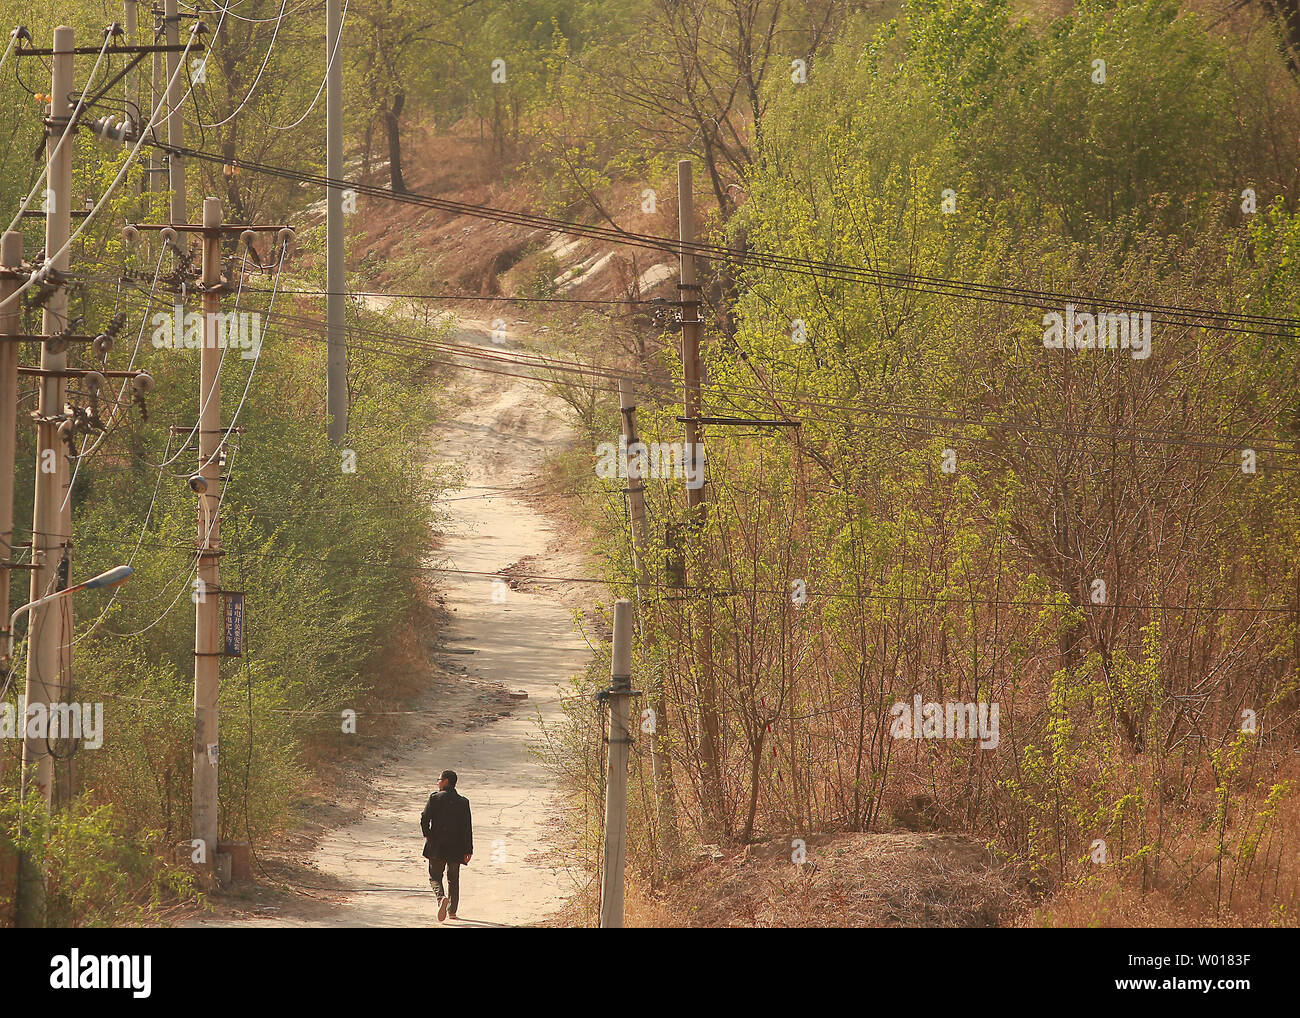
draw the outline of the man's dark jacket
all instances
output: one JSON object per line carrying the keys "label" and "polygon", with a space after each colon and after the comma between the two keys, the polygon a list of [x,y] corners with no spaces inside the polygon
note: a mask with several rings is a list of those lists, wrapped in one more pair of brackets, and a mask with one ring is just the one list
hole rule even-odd
{"label": "man's dark jacket", "polygon": [[473,852],[471,816],[468,800],[451,788],[432,793],[421,816],[421,829],[426,841],[423,854],[426,858],[462,863],[465,857]]}

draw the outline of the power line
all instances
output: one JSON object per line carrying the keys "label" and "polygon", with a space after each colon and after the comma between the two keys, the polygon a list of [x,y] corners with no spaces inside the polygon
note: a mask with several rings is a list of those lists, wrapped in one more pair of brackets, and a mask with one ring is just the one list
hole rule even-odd
{"label": "power line", "polygon": [[[370,297],[376,298],[498,302],[503,303],[547,303],[585,305],[654,305],[654,300],[639,298],[596,298],[492,295],[453,293],[403,293],[355,290],[335,291],[312,289],[280,290],[282,294],[317,296],[341,295],[358,299]],[[249,293],[270,293],[267,289],[249,288]]]}
{"label": "power line", "polygon": [[19,29],[16,28],[10,32],[10,40],[4,51],[3,56],[0,56],[0,71],[3,67],[19,40]]}
{"label": "power line", "polygon": [[251,160],[230,160],[218,153],[154,143],[156,147],[182,156],[247,169],[264,174],[326,187],[348,189],[380,199],[442,210],[469,216],[672,253],[686,250],[711,260],[851,282],[874,283],[887,288],[1047,310],[1070,304],[1099,311],[1104,308],[1150,314],[1153,322],[1209,328],[1227,332],[1244,332],[1264,336],[1293,336],[1300,327],[1300,319],[1172,305],[972,282],[927,275],[881,270],[827,261],[751,251],[743,252],[704,242],[684,243],[676,239],[586,224],[479,204],[460,202],[416,192],[394,192],[376,185],[304,172]]}
{"label": "power line", "polygon": [[[222,455],[231,435],[236,433],[236,425],[249,394],[253,380],[256,374],[265,339],[264,334],[258,341],[243,393],[228,426],[224,430],[211,456],[200,463],[199,470]],[[278,282],[284,258],[287,252],[288,244],[282,244],[280,258],[274,278]],[[266,313],[268,317],[273,317],[276,294],[273,289],[270,298],[270,303]],[[224,359],[229,347],[223,350],[221,361]],[[220,362],[217,369],[219,378]],[[217,387],[214,381],[213,390]],[[200,422],[202,416],[200,411]]]}
{"label": "power line", "polygon": [[[322,81],[313,99],[301,116],[289,124],[283,125],[272,124],[259,114],[255,108],[250,110],[266,127],[279,131],[289,131],[300,125],[315,108],[325,90],[327,82],[343,36],[343,29],[346,23],[349,0],[344,0],[340,15],[339,26]],[[308,5],[312,0],[295,9],[294,13]]]}
{"label": "power line", "polygon": [[[79,99],[68,116],[67,121],[53,151],[42,164],[42,169],[27,195],[21,202],[18,210],[4,232],[12,231],[21,218],[49,173],[49,169],[62,151],[82,109],[105,54],[112,42],[113,36],[106,31],[104,37],[104,41]],[[56,119],[55,113],[56,105],[64,97],[51,97],[51,127]],[[49,256],[47,261],[52,262],[55,256]],[[47,201],[50,198],[47,187]]]}
{"label": "power line", "polygon": [[[1031,608],[1060,608],[1065,610],[1110,611],[1232,612],[1298,614],[1300,609],[1297,605],[1196,605],[1159,603],[1137,604],[1075,604],[1063,601],[959,597],[894,593],[820,591],[810,590],[805,591],[808,598],[864,600],[932,605],[942,604]],[[637,581],[610,578],[524,573],[505,570],[492,572],[441,566],[415,566],[353,558],[333,558],[305,553],[281,554],[227,548],[231,553],[250,558],[310,562],[352,568],[376,568],[393,570],[410,575],[431,573],[507,580],[530,580],[539,582],[632,587]],[[646,587],[675,593],[735,596],[765,594],[791,597],[791,588],[732,587],[683,585],[649,582]],[[86,538],[86,542],[113,546],[123,543],[101,538]],[[149,547],[174,550],[189,550],[183,545],[154,544]]]}
{"label": "power line", "polygon": [[[159,624],[168,617],[186,590],[186,583],[182,582],[176,596],[163,612],[141,629],[128,633],[121,633],[106,629],[102,630],[109,635],[121,638],[126,638],[141,635]],[[230,486],[228,481],[222,488],[218,498],[216,507],[210,516],[207,531],[202,541],[196,543],[195,549],[188,549],[184,546],[174,546],[176,550],[186,550],[195,551],[200,545],[206,546],[218,519],[221,508]],[[177,578],[183,575],[190,583],[197,572],[199,565],[198,555],[196,553],[194,563],[172,577],[165,586],[169,586]],[[111,544],[116,543],[92,538],[89,543]],[[234,452],[230,459],[230,474],[233,474]],[[168,547],[153,544],[151,547]],[[136,548],[137,552],[141,544],[137,542]],[[97,624],[103,621],[101,617]]]}
{"label": "power line", "polygon": [[[77,459],[60,511],[64,508],[71,497],[77,476],[84,461],[102,447],[107,440],[108,434],[121,412],[127,387],[131,384],[132,378],[126,377],[123,382],[108,419],[105,423],[104,432],[89,450],[83,448]],[[130,371],[134,366],[148,319],[148,308],[142,315],[141,325],[133,351],[126,370]],[[162,263],[166,255],[166,247],[160,251],[150,289],[150,298],[156,291]]]}
{"label": "power line", "polygon": [[[133,566],[142,544],[154,511],[159,492],[163,473],[163,469],[158,469],[155,485],[137,540],[126,565]],[[73,639],[72,643],[73,647],[95,631],[106,616],[122,589],[119,585],[113,589],[109,598],[92,624],[84,629],[82,633]],[[167,443],[170,445],[170,435]]]}
{"label": "power line", "polygon": [[[234,13],[234,8],[243,4],[244,0],[238,0],[222,10],[232,19],[252,24],[264,24],[279,20],[278,16],[269,18],[252,18]],[[187,4],[178,0],[178,6],[195,13],[199,16],[216,13],[216,10],[205,10],[197,5]],[[314,0],[306,0],[283,16],[295,14],[314,5]]]}
{"label": "power line", "polygon": [[[1225,442],[1197,441],[1197,433],[1157,429],[1153,432],[1123,430],[1117,425],[1108,430],[1056,427],[1011,418],[979,420],[947,417],[937,421],[925,419],[934,416],[905,408],[878,408],[864,405],[842,407],[847,412],[864,412],[895,419],[892,429],[883,423],[854,422],[854,428],[878,431],[894,431],[961,444],[954,436],[969,433],[970,429],[1004,432],[1031,431],[1063,438],[1124,445],[1152,444],[1166,447],[1218,451],[1221,455],[1238,455],[1248,450],[1261,453],[1294,455],[1299,450],[1271,444],[1275,439],[1241,438]],[[512,359],[505,354],[493,355],[474,347],[445,350],[435,345],[403,341],[388,333],[378,334],[387,345],[380,347],[354,341],[351,347],[407,364],[408,356],[390,348],[396,343],[431,354],[448,353],[454,356],[478,357],[493,362],[596,377],[629,377],[629,372],[607,372],[558,364]],[[457,364],[460,369],[535,382],[547,381],[533,374],[472,364]],[[1058,454],[1072,450],[1022,438],[1020,449]],[[803,415],[789,423],[817,423],[842,427],[844,420]],[[1197,459],[1194,465],[1237,472],[1241,464]],[[317,343],[325,342],[315,321],[309,319],[304,338]],[[1300,472],[1300,467],[1269,466],[1270,473],[1286,474]],[[1164,464],[1158,455],[1132,452],[1128,456]],[[589,387],[613,393],[615,386],[588,381]],[[672,385],[651,378],[650,386],[671,391]],[[710,394],[726,397],[728,391],[711,385]],[[997,436],[976,436],[974,442],[997,441]],[[1220,439],[1232,437],[1214,434],[1208,438]]]}
{"label": "power line", "polygon": [[[201,130],[214,128],[222,126],[234,118],[250,100],[266,68],[275,45],[284,16],[288,0],[281,0],[280,10],[275,20],[275,27],[262,63],[244,98],[231,114],[219,121],[207,124],[200,122],[187,122]],[[204,61],[205,66],[210,54],[205,54]],[[214,40],[217,35],[214,31]]]}
{"label": "power line", "polygon": [[[924,405],[883,406],[865,402],[848,404],[810,398],[794,393],[732,383],[728,385],[710,384],[710,392],[756,400],[777,398],[811,409],[853,414],[865,412],[888,416],[922,420],[941,426],[1042,431],[1064,437],[1109,440],[1131,438],[1147,439],[1158,444],[1215,448],[1225,451],[1240,451],[1245,442],[1257,450],[1290,454],[1297,452],[1286,440],[1160,428],[1151,428],[1122,435],[1118,426],[1100,431],[1054,427],[1016,418],[995,418],[975,419],[955,415]],[[434,353],[450,353],[460,356],[609,380],[630,377],[649,387],[665,391],[676,391],[675,384],[650,374],[622,368],[567,364],[533,351],[514,352],[489,350],[481,347],[397,332],[387,327],[373,328],[352,324],[347,326],[348,332]],[[281,323],[319,333],[324,324],[318,319],[286,312],[267,313]],[[804,415],[801,420],[830,424],[842,423],[839,419]],[[535,380],[535,376],[515,375]],[[612,392],[616,386],[603,387]]]}
{"label": "power line", "polygon": [[[1239,471],[1241,464],[1222,460],[1225,455],[1237,456],[1248,450],[1256,453],[1294,455],[1300,450],[1280,444],[1286,440],[1158,428],[1134,429],[1113,425],[1108,429],[1056,426],[1015,418],[974,419],[907,405],[889,407],[866,404],[836,404],[753,387],[727,386],[709,385],[709,393],[732,402],[730,396],[757,401],[780,398],[799,406],[851,414],[871,414],[894,420],[893,431],[960,444],[954,436],[976,430],[1049,435],[1065,439],[1131,446],[1145,444],[1220,452],[1214,463],[1199,458],[1192,463],[1214,470]],[[445,342],[430,341],[391,332],[350,327],[350,331],[371,335],[383,341],[383,347],[353,341],[352,347],[405,363],[408,356],[390,348],[394,345],[433,354],[441,353],[587,378],[589,387],[613,393],[616,386],[605,380],[639,376],[649,388],[676,393],[672,383],[627,370],[563,364],[535,354],[520,355]],[[303,337],[315,342],[324,342],[318,320],[293,315],[272,313],[267,316],[304,332]],[[460,369],[543,383],[545,377],[473,364],[459,364]],[[821,424],[836,427],[845,425],[845,420],[803,413],[795,421],[778,405],[775,410],[793,424]],[[1062,447],[1032,441],[1022,435],[1019,449],[1060,454]],[[856,422],[852,426],[879,431],[892,430],[884,424]],[[1134,452],[1129,457],[1164,464],[1159,455]],[[1270,473],[1300,473],[1300,467],[1269,466]],[[997,436],[976,436],[975,441],[995,441]]]}
{"label": "power line", "polygon": [[[120,185],[133,161],[155,125],[172,83],[185,65],[186,58],[198,35],[198,23],[193,29],[163,95],[147,123],[141,127],[140,136],[100,198],[86,213],[81,223],[70,235],[58,252],[46,252],[46,264],[53,264],[65,253],[93,221],[108,200]],[[37,282],[41,273],[34,273],[7,297],[0,301],[1,311]],[[70,123],[76,119],[74,110]]]}
{"label": "power line", "polygon": [[[198,408],[195,424],[183,442],[179,445],[177,454],[169,459],[165,459],[159,464],[148,464],[152,466],[157,466],[160,470],[168,466],[182,455],[189,448],[189,443],[199,431],[202,415],[217,388],[215,383],[209,390],[206,397]],[[248,254],[245,250],[241,264],[240,285],[236,293],[233,311],[237,312],[243,289],[243,278],[242,265],[247,262]],[[214,382],[219,382],[226,357],[231,347],[227,346],[223,349],[217,365]],[[223,437],[216,450],[216,454],[220,453],[227,439]],[[212,459],[198,465],[200,470]],[[252,372],[247,381],[251,384]],[[244,394],[246,398],[248,390],[246,386]],[[272,305],[274,301],[274,294],[272,294]],[[244,405],[241,399],[240,408]],[[150,294],[149,299],[155,299]],[[280,260],[283,261],[283,252]],[[258,352],[260,357],[260,345]],[[227,436],[232,432],[227,432]]]}
{"label": "power line", "polygon": [[[1122,430],[1117,426],[1104,430],[1053,426],[1018,418],[970,418],[925,407],[889,406],[867,403],[843,404],[733,383],[729,385],[709,385],[707,391],[757,400],[778,398],[813,411],[828,411],[849,414],[869,413],[894,419],[923,421],[940,429],[934,435],[946,434],[949,428],[1029,431],[1067,438],[1130,442],[1208,449],[1236,453],[1247,447],[1260,451],[1289,455],[1300,453],[1288,440],[1162,429]],[[490,351],[471,345],[427,339],[386,329],[370,329],[349,323],[348,334],[365,336],[434,353],[448,353],[473,359],[577,375],[612,383],[622,377],[633,377],[642,384],[665,391],[676,391],[674,384],[642,372],[561,363],[540,354]],[[317,319],[283,312],[276,315],[267,314],[283,324],[321,333],[325,325]],[[826,424],[842,424],[842,420],[806,413],[800,420]],[[605,384],[605,391],[616,391],[614,384]],[[524,379],[535,376],[513,375]]]}

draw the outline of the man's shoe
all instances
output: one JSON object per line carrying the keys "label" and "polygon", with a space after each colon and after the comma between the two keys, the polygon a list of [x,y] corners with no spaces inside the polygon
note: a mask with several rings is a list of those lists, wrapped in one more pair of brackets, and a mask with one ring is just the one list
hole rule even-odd
{"label": "man's shoe", "polygon": [[458,919],[458,916],[454,913],[450,913],[448,916],[449,919],[454,919],[452,920]]}
{"label": "man's shoe", "polygon": [[441,898],[440,900],[438,912],[438,920],[441,922],[446,920],[448,914],[449,902],[448,898]]}

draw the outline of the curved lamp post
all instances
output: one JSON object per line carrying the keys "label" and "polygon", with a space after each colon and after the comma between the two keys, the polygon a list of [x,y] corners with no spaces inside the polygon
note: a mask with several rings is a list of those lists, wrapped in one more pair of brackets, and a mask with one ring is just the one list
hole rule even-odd
{"label": "curved lamp post", "polygon": [[5,656],[6,661],[12,657],[14,641],[14,626],[19,616],[37,607],[64,596],[86,589],[109,588],[118,586],[126,582],[133,573],[132,566],[120,565],[82,582],[23,605],[13,613],[10,620]]}

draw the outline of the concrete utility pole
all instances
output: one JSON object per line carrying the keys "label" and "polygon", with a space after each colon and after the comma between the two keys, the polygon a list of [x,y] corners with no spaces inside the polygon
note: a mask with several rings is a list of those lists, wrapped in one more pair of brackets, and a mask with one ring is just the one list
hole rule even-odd
{"label": "concrete utility pole", "polygon": [[[59,567],[70,554],[70,498],[66,513],[62,511],[70,476],[58,429],[65,401],[65,379],[58,374],[66,369],[66,340],[46,341],[42,344],[40,387],[38,407],[30,598],[33,602],[65,586],[68,573]],[[46,268],[54,288],[44,304],[42,330],[45,336],[54,336],[67,329],[68,293],[59,276],[68,272],[71,257],[65,246],[69,237],[73,145],[70,140],[58,152],[61,135],[74,111],[68,100],[73,90],[74,30],[62,25],[54,30],[50,113],[47,124]],[[61,648],[71,643],[70,605],[61,600],[31,610],[26,682],[26,705],[43,705],[47,716],[50,704],[57,701],[62,683]],[[34,783],[47,812],[52,800],[53,760],[45,737],[23,739],[22,791],[25,796]],[[18,926],[43,926],[45,910],[45,891],[42,871],[25,852],[20,860]]]}
{"label": "concrete utility pole", "polygon": [[[14,556],[14,477],[16,458],[17,389],[18,375],[18,336],[21,332],[21,303],[15,300],[9,308],[0,312],[0,558],[0,610],[3,614],[4,626],[8,627],[12,567]],[[16,291],[24,279],[21,269],[23,238],[20,231],[8,231],[0,241],[0,302]],[[6,754],[0,752],[0,778],[3,774]],[[14,664],[11,660],[5,660],[1,676]],[[6,631],[0,631],[0,639],[8,639],[11,635]]]}
{"label": "concrete utility pole", "polygon": [[216,343],[221,299],[220,253],[222,230],[222,206],[218,198],[206,197],[203,206],[202,304],[204,313],[203,344],[200,351],[198,471],[191,483],[198,495],[197,526],[197,579],[195,647],[195,738],[193,752],[193,838],[204,841],[206,865],[215,865],[218,834],[218,717],[219,667],[224,647],[220,613],[219,557],[220,549],[219,511],[221,498],[220,453],[225,436],[222,427],[218,370],[222,354]]}
{"label": "concrete utility pole", "polygon": [[[691,457],[694,468],[688,475],[703,478],[702,410],[701,387],[699,293],[694,252],[688,247],[695,242],[695,223],[692,162],[682,159],[678,164],[678,174],[680,293],[682,317],[681,359],[683,364],[684,412],[687,455]],[[702,767],[703,810],[706,834],[712,838],[719,833],[722,803],[719,763],[719,738],[712,647],[712,604],[705,596],[700,636],[700,752]],[[704,536],[707,513],[705,484],[686,485],[687,516],[690,531],[697,540],[697,586],[706,586],[707,576]]]}
{"label": "concrete utility pole", "polygon": [[[682,308],[682,333],[681,358],[683,363],[685,431],[688,455],[697,459],[701,448],[701,373],[699,343],[699,291],[694,254],[687,245],[693,244],[695,239],[692,163],[687,159],[678,162],[679,247],[679,291]],[[693,520],[703,516],[705,497],[703,484],[695,487],[687,485],[686,490],[687,507]]]}
{"label": "concrete utility pole", "polygon": [[[152,117],[153,111],[158,108],[161,97],[160,93],[163,86],[162,78],[163,54],[156,50],[152,55],[152,63],[150,101],[148,117]],[[144,192],[151,192],[160,190],[159,182],[163,167],[160,148],[149,146],[148,169],[145,175]],[[157,43],[157,35],[155,31],[153,42]]]}
{"label": "concrete utility pole", "polygon": [[[222,424],[219,373],[223,348],[230,349],[231,330],[242,331],[242,324],[224,319],[220,311],[222,296],[230,284],[221,277],[221,240],[227,234],[244,238],[252,232],[274,232],[286,246],[294,235],[288,226],[224,225],[221,201],[209,196],[203,202],[203,224],[135,224],[136,231],[156,230],[175,244],[181,236],[196,232],[202,237],[202,265],[201,282],[203,325],[199,362],[198,469],[188,480],[198,499],[196,511],[196,547],[194,705],[195,724],[192,766],[192,837],[204,843],[204,865],[212,867],[218,862],[218,773],[219,724],[218,707],[220,658],[226,654],[219,567],[223,452],[228,431]],[[188,440],[191,429],[173,429],[185,432]]]}
{"label": "concrete utility pole", "polygon": [[[172,48],[179,45],[179,23],[178,0],[164,0],[164,19],[165,41],[169,49],[166,55],[167,77],[167,142],[170,147],[180,147],[184,145],[181,103],[183,75],[176,73],[179,60],[183,54]],[[186,222],[186,186],[183,158],[174,152],[167,154],[169,172],[168,176],[171,193],[169,221],[174,224]]]}
{"label": "concrete utility pole", "polygon": [[632,606],[630,600],[620,599],[614,604],[614,625],[611,663],[610,714],[608,747],[600,928],[623,928],[624,900],[627,778],[631,739],[629,728],[632,650]]}
{"label": "concrete utility pole", "polygon": [[630,379],[619,378],[619,387],[621,420],[626,449],[625,468],[628,483],[629,513],[632,536],[633,562],[639,589],[644,591],[649,589],[650,579],[646,558],[648,533],[644,493],[645,487],[640,468],[643,457],[634,454],[633,449],[640,442],[635,418],[636,400],[633,383]]}
{"label": "concrete utility pole", "polygon": [[[139,94],[139,74],[138,66],[131,69],[126,75],[124,89],[124,114],[128,120],[134,121],[137,115]],[[138,0],[124,0],[124,29],[127,46],[135,46],[138,41]]]}
{"label": "concrete utility pole", "polygon": [[[327,397],[328,437],[335,444],[341,443],[348,430],[348,397],[346,383],[344,233],[343,192],[338,186],[327,187],[326,231],[327,237]],[[340,0],[326,0],[327,120],[326,177],[340,180],[343,174],[342,79],[340,45]]]}
{"label": "concrete utility pole", "polygon": [[[626,446],[625,463],[628,485],[629,513],[632,535],[634,566],[637,578],[637,598],[639,615],[644,619],[648,594],[652,587],[648,562],[649,548],[644,479],[641,474],[642,457],[633,451],[640,442],[636,419],[636,396],[631,379],[620,378],[619,385],[622,428]],[[677,852],[677,825],[670,756],[667,751],[668,722],[661,675],[657,669],[647,700],[654,721],[651,739],[653,777],[656,793],[658,832],[662,859],[671,867]]]}

